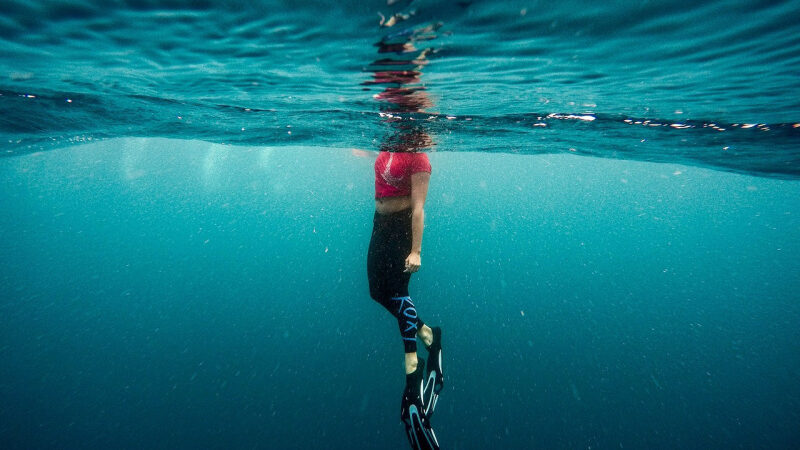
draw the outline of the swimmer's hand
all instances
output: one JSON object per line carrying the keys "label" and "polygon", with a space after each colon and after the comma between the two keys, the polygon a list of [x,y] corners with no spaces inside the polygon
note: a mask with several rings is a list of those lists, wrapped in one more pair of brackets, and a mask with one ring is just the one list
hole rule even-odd
{"label": "swimmer's hand", "polygon": [[405,268],[404,272],[409,273],[415,273],[420,269],[421,265],[421,256],[419,252],[412,251],[408,256],[405,261]]}

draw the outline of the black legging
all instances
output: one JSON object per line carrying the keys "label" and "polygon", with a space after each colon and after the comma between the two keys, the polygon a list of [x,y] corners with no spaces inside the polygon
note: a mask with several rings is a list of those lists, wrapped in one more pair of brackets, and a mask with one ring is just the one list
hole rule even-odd
{"label": "black legging", "polygon": [[408,286],[411,274],[404,271],[406,258],[410,252],[412,243],[411,210],[407,209],[399,212],[384,214],[374,213],[373,228],[367,259],[367,270],[371,297],[389,311],[397,320],[406,353],[416,352],[416,333],[423,324],[408,293]]}

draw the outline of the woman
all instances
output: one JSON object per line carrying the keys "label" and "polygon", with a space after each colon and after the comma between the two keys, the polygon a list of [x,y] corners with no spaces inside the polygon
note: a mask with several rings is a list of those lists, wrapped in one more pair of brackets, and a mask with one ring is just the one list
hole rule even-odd
{"label": "woman", "polygon": [[[401,407],[401,415],[413,448],[439,448],[429,422],[443,384],[443,375],[441,365],[441,331],[438,327],[430,328],[422,322],[407,289],[411,275],[421,268],[421,247],[424,224],[424,208],[431,172],[431,166],[426,154],[413,151],[390,152],[381,150],[375,164],[375,184],[376,188],[374,226],[368,253],[368,274],[371,297],[389,311],[397,320],[405,351],[406,386]],[[428,350],[428,372],[427,381],[423,383],[424,363],[418,361],[416,336],[421,338]]]}

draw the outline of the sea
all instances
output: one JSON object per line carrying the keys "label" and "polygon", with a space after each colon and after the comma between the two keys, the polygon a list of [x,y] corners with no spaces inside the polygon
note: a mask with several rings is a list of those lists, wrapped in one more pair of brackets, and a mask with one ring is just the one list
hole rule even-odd
{"label": "sea", "polygon": [[443,449],[799,449],[800,443],[800,1],[746,0],[671,1],[283,0],[1,0],[0,5],[0,449],[409,449],[399,411],[404,384],[403,351],[395,320],[369,297],[365,264],[374,211],[374,160],[378,151],[425,151],[433,167],[426,203],[421,267],[409,287],[422,320],[442,327],[445,385],[431,423]]}

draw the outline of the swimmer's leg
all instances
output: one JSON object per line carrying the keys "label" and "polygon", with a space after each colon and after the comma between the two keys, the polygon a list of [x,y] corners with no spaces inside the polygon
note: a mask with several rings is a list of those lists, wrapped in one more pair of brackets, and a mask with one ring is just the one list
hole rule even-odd
{"label": "swimmer's leg", "polygon": [[403,342],[405,354],[405,363],[406,375],[413,372],[418,368],[417,347],[416,336],[421,328],[425,326],[423,321],[419,318],[414,304],[410,296],[406,296],[391,297],[392,306],[387,308],[397,319],[399,329]]}

